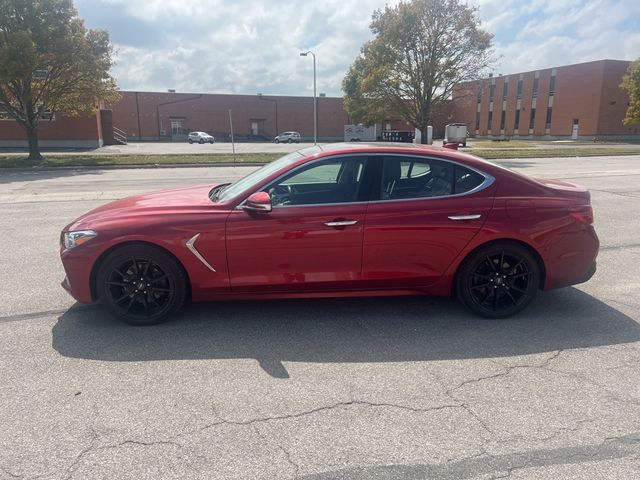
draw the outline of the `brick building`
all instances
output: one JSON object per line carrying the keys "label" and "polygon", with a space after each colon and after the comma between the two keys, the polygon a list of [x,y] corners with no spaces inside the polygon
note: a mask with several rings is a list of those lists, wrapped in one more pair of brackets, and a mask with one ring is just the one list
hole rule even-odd
{"label": "brick building", "polygon": [[[226,142],[230,133],[229,109],[232,115],[234,134],[237,140],[270,140],[280,132],[292,130],[300,132],[304,140],[313,139],[313,97],[176,93],[172,92],[136,92],[124,91],[120,101],[113,106],[113,124],[125,132],[130,141],[142,140],[183,141],[189,131],[205,131]],[[343,138],[343,125],[350,122],[343,108],[342,98],[323,97],[317,99],[318,135],[319,141],[329,141]]]}
{"label": "brick building", "polygon": [[625,116],[629,100],[628,95],[619,86],[630,62],[613,60],[601,60],[590,62],[488,78],[459,85],[454,91],[453,121],[467,123],[472,136],[491,138],[529,138],[544,139],[561,138],[609,140],[640,140],[640,125],[625,126],[622,122]]}

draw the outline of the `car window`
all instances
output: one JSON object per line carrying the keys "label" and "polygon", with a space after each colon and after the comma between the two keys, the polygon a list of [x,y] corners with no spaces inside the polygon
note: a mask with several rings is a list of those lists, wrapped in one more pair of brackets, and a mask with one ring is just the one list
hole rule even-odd
{"label": "car window", "polygon": [[382,198],[387,200],[434,197],[450,195],[454,193],[454,164],[437,160],[390,156],[384,158],[383,164],[382,187]]}
{"label": "car window", "polygon": [[457,165],[455,167],[455,176],[454,193],[457,194],[468,192],[474,189],[483,183],[484,177],[476,172],[461,166]]}
{"label": "car window", "polygon": [[365,161],[365,157],[348,157],[340,159],[334,159],[316,163],[300,169],[278,180],[264,189],[270,195],[273,206],[309,205],[335,203],[345,203],[357,201],[362,183]]}

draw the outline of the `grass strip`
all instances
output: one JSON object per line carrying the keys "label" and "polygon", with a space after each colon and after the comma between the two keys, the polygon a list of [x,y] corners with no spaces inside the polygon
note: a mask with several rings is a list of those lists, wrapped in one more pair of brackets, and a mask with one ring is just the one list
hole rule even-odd
{"label": "grass strip", "polygon": [[[192,155],[188,154],[162,155],[55,155],[46,156],[41,162],[33,162],[16,155],[0,155],[0,168],[35,168],[44,167],[48,168],[62,166],[70,167],[77,166],[89,166],[94,167],[120,165],[165,165],[234,163],[234,156],[230,153],[217,153],[215,154],[204,154]],[[253,163],[258,164],[266,164],[284,155],[284,153],[251,153],[235,154],[235,164]]]}
{"label": "grass strip", "polygon": [[[207,154],[139,155],[49,155],[40,162],[32,162],[17,155],[0,155],[0,168],[31,168],[123,166],[150,165],[173,165],[196,164],[202,165],[229,164],[234,163],[234,156],[230,153]],[[490,159],[530,158],[571,157],[633,155],[640,155],[640,146],[618,147],[571,147],[508,149],[470,149],[465,151],[479,157]],[[235,164],[266,164],[284,155],[281,151],[276,153],[248,153],[236,154],[235,159]]]}

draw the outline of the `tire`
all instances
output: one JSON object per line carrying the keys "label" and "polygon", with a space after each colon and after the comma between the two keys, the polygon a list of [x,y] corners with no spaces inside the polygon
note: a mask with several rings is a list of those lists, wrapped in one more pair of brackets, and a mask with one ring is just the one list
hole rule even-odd
{"label": "tire", "polygon": [[292,139],[288,139],[287,142],[287,143],[291,144],[292,143]]}
{"label": "tire", "polygon": [[216,143],[212,140],[208,143],[212,144]]}
{"label": "tire", "polygon": [[279,139],[275,139],[274,141],[277,145],[278,144],[280,143]]}
{"label": "tire", "polygon": [[478,249],[470,254],[462,263],[457,271],[455,288],[457,297],[465,306],[478,315],[488,318],[505,318],[513,315],[524,309],[534,298],[540,284],[540,268],[536,259],[528,249],[521,245],[510,242],[497,242]]}
{"label": "tire", "polygon": [[191,144],[193,144],[193,140],[192,139],[188,139],[188,143]]}
{"label": "tire", "polygon": [[112,315],[129,324],[139,326],[148,326],[164,322],[176,313],[186,301],[187,281],[186,274],[176,259],[162,249],[149,245],[127,245],[116,249],[108,254],[101,264],[96,279],[96,289],[101,302]]}
{"label": "tire", "polygon": [[204,144],[204,140],[202,139],[200,139],[199,142],[199,144]]}

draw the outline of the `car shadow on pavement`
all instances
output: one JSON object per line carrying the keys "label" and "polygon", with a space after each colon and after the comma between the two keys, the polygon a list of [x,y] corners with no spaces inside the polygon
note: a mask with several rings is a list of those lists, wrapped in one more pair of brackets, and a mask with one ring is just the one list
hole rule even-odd
{"label": "car shadow on pavement", "polygon": [[412,297],[236,302],[221,302],[189,305],[173,320],[165,324],[145,328],[128,326],[116,320],[99,307],[73,307],[60,316],[52,331],[53,348],[66,357],[122,362],[188,359],[220,359],[255,358],[272,377],[289,378],[282,361],[307,362],[400,362],[504,357],[548,352],[566,349],[606,346],[640,341],[640,326],[635,320],[595,298],[574,288],[542,293],[522,314],[506,320],[487,320],[475,316],[456,303],[447,299]]}

